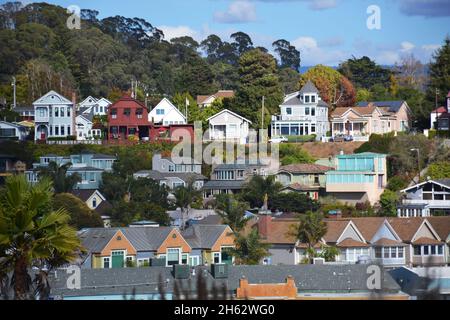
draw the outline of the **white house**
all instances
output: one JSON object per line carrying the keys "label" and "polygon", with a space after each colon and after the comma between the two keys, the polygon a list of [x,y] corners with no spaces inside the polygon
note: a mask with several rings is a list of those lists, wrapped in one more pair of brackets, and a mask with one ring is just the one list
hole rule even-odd
{"label": "white house", "polygon": [[76,117],[76,132],[77,140],[91,140],[97,137],[101,137],[101,129],[93,129],[93,111],[91,108],[91,112],[87,114],[78,114]]}
{"label": "white house", "polygon": [[244,144],[248,142],[249,130],[249,126],[253,123],[249,120],[229,110],[225,109],[206,120],[209,122],[209,140],[232,140],[239,141],[239,143]]}
{"label": "white house", "polygon": [[26,139],[30,132],[30,128],[17,124],[4,121],[0,121],[0,140],[14,140],[23,141]]}
{"label": "white house", "polygon": [[186,118],[180,110],[170,102],[167,98],[163,98],[153,109],[149,114],[148,117],[149,122],[156,124],[160,124],[166,126],[176,124],[187,124]]}
{"label": "white house", "polygon": [[329,130],[328,113],[328,105],[320,98],[318,90],[311,81],[308,81],[300,91],[289,94],[285,97],[283,104],[280,105],[281,114],[277,116],[272,116],[271,131],[271,136],[293,136],[316,135],[318,140],[325,136]]}
{"label": "white house", "polygon": [[431,125],[430,123],[430,128],[433,129],[437,129],[441,130],[446,131],[450,130],[450,91],[447,96],[446,102],[446,106],[442,106],[437,109],[432,111],[430,115]]}
{"label": "white house", "polygon": [[34,102],[33,104],[35,111],[35,140],[46,140],[49,138],[60,138],[62,139],[76,134],[75,125],[75,104],[55,91],[51,91],[46,94]]}
{"label": "white house", "polygon": [[108,109],[109,106],[112,105],[112,102],[105,98],[103,98],[97,99],[91,96],[89,96],[82,102],[78,104],[78,110],[83,114],[88,114],[92,111],[94,115],[98,116],[102,116],[107,115]]}

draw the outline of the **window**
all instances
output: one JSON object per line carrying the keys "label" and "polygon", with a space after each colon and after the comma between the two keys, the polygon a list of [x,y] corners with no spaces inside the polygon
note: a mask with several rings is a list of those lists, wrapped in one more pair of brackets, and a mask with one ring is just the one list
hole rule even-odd
{"label": "window", "polygon": [[111,115],[112,119],[116,119],[117,117],[117,109],[111,109]]}
{"label": "window", "polygon": [[443,255],[443,246],[439,245],[438,247],[437,245],[437,249],[438,255]]}
{"label": "window", "polygon": [[131,113],[131,109],[129,108],[125,108],[124,111],[124,115],[128,117],[129,117]]}
{"label": "window", "polygon": [[71,126],[68,126],[67,129],[67,135],[71,135]]}
{"label": "window", "polygon": [[93,208],[96,208],[97,206],[97,200],[94,196],[92,203]]}
{"label": "window", "polygon": [[404,247],[400,247],[396,248],[398,249],[398,258],[403,258],[404,256]]}
{"label": "window", "polygon": [[61,126],[61,135],[64,136],[65,134],[65,127],[63,126]]}
{"label": "window", "polygon": [[221,258],[221,254],[217,252],[216,252],[212,254],[214,255],[213,256],[214,264],[219,264],[221,263],[220,258]]}
{"label": "window", "polygon": [[316,126],[317,125],[313,124],[311,126],[311,133],[315,133],[316,131]]}
{"label": "window", "polygon": [[138,259],[137,264],[138,267],[145,267],[149,266],[149,258],[144,258],[142,259]]}
{"label": "window", "polygon": [[64,117],[64,112],[65,108],[63,107],[61,107],[60,110],[60,117]]}
{"label": "window", "polygon": [[43,108],[39,108],[38,112],[39,110],[39,117],[45,117],[46,115],[46,110]]}
{"label": "window", "polygon": [[59,108],[57,107],[53,110],[55,110],[55,117],[59,117]]}
{"label": "window", "polygon": [[310,115],[310,109],[311,108],[307,107],[305,109],[305,115]]}
{"label": "window", "polygon": [[175,265],[180,263],[180,249],[167,249],[167,265],[170,266]]}
{"label": "window", "polygon": [[140,119],[143,117],[143,110],[142,108],[138,108],[136,111],[136,116],[139,120]]}
{"label": "window", "polygon": [[429,255],[429,246],[424,246],[423,249],[423,255]]}
{"label": "window", "polygon": [[189,259],[189,265],[192,266],[198,266],[200,264],[200,260],[199,256],[190,256]]}
{"label": "window", "polygon": [[389,258],[390,256],[390,249],[388,246],[387,248],[383,248],[384,255],[382,256],[385,258]]}
{"label": "window", "polygon": [[309,103],[310,101],[310,96],[309,95],[305,95],[304,97],[305,101],[305,103]]}
{"label": "window", "polygon": [[69,107],[67,109],[67,117],[70,117],[71,115],[71,111]]}
{"label": "window", "polygon": [[[311,97],[311,102],[314,103],[316,102],[316,97],[317,96],[313,95]],[[313,113],[312,115],[314,115]]]}
{"label": "window", "polygon": [[286,114],[288,115],[292,115],[292,108],[286,108]]}
{"label": "window", "polygon": [[110,258],[108,257],[104,257],[103,260],[103,268],[110,268]]}
{"label": "window", "polygon": [[55,126],[55,135],[58,136],[59,134],[59,126]]}
{"label": "window", "polygon": [[165,110],[163,109],[157,109],[156,112],[157,115],[164,115],[165,114]]}
{"label": "window", "polygon": [[182,254],[181,264],[185,265],[188,264],[188,254]]}
{"label": "window", "polygon": [[414,255],[419,256],[417,255],[421,255],[421,246],[414,246]]}

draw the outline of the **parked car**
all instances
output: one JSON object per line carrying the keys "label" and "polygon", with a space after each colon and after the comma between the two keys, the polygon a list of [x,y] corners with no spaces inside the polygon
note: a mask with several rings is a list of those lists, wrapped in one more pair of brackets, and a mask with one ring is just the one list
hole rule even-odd
{"label": "parked car", "polygon": [[334,137],[330,138],[329,142],[350,142],[354,140],[352,135],[339,134]]}
{"label": "parked car", "polygon": [[288,139],[286,137],[282,136],[278,137],[271,137],[273,138],[269,139],[269,143],[284,143],[288,142]]}

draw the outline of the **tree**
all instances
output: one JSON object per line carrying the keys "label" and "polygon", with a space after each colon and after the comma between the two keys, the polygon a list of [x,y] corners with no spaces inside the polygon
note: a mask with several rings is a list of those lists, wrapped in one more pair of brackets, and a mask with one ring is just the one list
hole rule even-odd
{"label": "tree", "polygon": [[[32,283],[29,271],[33,267],[39,268],[41,277],[36,284],[38,288],[42,288],[41,284],[45,282],[47,273],[41,269],[45,268],[52,269],[73,262],[82,248],[75,229],[69,226],[70,217],[65,209],[52,210],[52,185],[49,179],[43,179],[33,186],[28,183],[24,175],[18,175],[6,178],[6,187],[0,195],[0,270],[3,277],[1,283],[7,283],[13,287],[14,299],[22,300],[35,298],[36,294],[40,294],[40,298],[45,298],[44,292],[30,292]],[[9,273],[13,274],[12,279],[7,278]]]}
{"label": "tree", "polygon": [[78,173],[74,173],[69,175],[67,174],[68,170],[72,165],[72,163],[68,163],[60,166],[55,162],[50,162],[47,167],[41,168],[38,173],[39,177],[46,177],[50,178],[53,183],[54,191],[56,193],[69,193],[72,191],[76,184],[81,182],[81,178]]}
{"label": "tree", "polygon": [[448,161],[440,161],[438,162],[432,163],[428,168],[428,170],[426,176],[428,176],[432,179],[434,180],[445,179],[449,179],[450,177],[450,162]]}
{"label": "tree", "polygon": [[300,63],[301,59],[300,57],[300,53],[295,47],[291,45],[289,41],[282,39],[273,42],[272,46],[279,57],[279,62],[280,68],[290,68],[296,71],[298,71],[300,67]]}
{"label": "tree", "polygon": [[53,200],[53,209],[57,211],[60,207],[64,209],[70,214],[70,220],[69,224],[75,228],[79,230],[85,228],[103,227],[103,223],[101,218],[99,214],[91,209],[81,200],[75,196],[71,194],[65,193],[56,194]]}
{"label": "tree", "polygon": [[283,91],[285,94],[297,91],[298,89],[298,84],[300,79],[300,75],[299,72],[293,69],[289,68],[283,68],[279,69],[278,74]]}
{"label": "tree", "polygon": [[232,34],[231,34],[230,38],[234,40],[235,41],[230,44],[235,48],[236,52],[236,56],[240,56],[244,53],[252,49],[253,49],[253,43],[251,37],[247,34],[243,32],[237,32]]}
{"label": "tree", "polygon": [[401,57],[400,64],[396,66],[396,76],[398,80],[400,86],[414,89],[418,90],[422,89],[427,79],[425,75],[425,68],[423,64],[419,60],[415,58],[414,54],[409,54]]}
{"label": "tree", "polygon": [[202,41],[200,45],[201,47],[205,52],[207,56],[207,58],[210,63],[214,63],[220,59],[220,55],[219,51],[220,49],[223,45],[223,43],[220,37],[214,34],[210,35],[206,38],[206,39]]}
{"label": "tree", "polygon": [[238,89],[233,103],[232,110],[244,117],[252,121],[255,127],[261,127],[261,117],[262,97],[265,96],[265,107],[267,120],[265,124],[270,123],[270,114],[274,114],[278,111],[279,105],[283,99],[283,92],[279,82],[275,60],[272,56],[257,49],[253,49],[244,53],[239,60],[239,71],[240,85]]}
{"label": "tree", "polygon": [[240,196],[243,200],[249,203],[252,208],[261,208],[264,203],[264,199],[267,194],[268,200],[268,205],[269,209],[273,209],[273,200],[278,194],[282,188],[281,184],[275,180],[275,176],[261,177],[263,176],[255,175],[249,182],[244,185],[242,192]]}
{"label": "tree", "polygon": [[311,156],[307,151],[303,149],[299,146],[294,144],[281,144],[280,147],[279,152],[282,165],[286,165],[302,163],[313,163],[317,160]]}
{"label": "tree", "polygon": [[[297,240],[301,243],[307,243],[308,251],[311,252],[314,248],[321,240],[327,231],[327,223],[323,220],[323,216],[321,213],[309,211],[305,214],[299,216],[299,223],[293,225],[289,231],[289,235]],[[309,256],[310,260],[313,257]]]}
{"label": "tree", "polygon": [[195,188],[194,181],[190,181],[186,186],[181,186],[175,189],[173,194],[175,198],[175,205],[181,209],[182,215],[182,222],[181,229],[184,229],[186,227],[187,217],[191,208],[192,204],[193,204],[202,200],[202,192]]}
{"label": "tree", "polygon": [[309,70],[301,76],[300,87],[306,84],[308,80],[312,81],[319,91],[320,97],[327,103],[333,107],[348,107],[353,106],[356,100],[356,92],[351,82],[345,77],[333,68],[321,65],[317,65]]}
{"label": "tree", "polygon": [[218,195],[216,198],[216,203],[215,207],[224,224],[229,226],[235,233],[239,233],[245,226],[248,221],[249,220],[245,217],[245,213],[248,205],[239,201],[230,195]]}
{"label": "tree", "polygon": [[248,235],[237,235],[235,242],[235,248],[230,248],[229,253],[236,258],[236,264],[245,265],[258,265],[263,258],[269,256],[270,254],[268,251],[270,245],[266,243],[262,243],[257,229],[252,229]]}
{"label": "tree", "polygon": [[385,86],[389,83],[389,78],[391,74],[391,71],[382,67],[378,65],[367,56],[364,56],[358,59],[354,57],[340,64],[338,71],[344,76],[351,81],[356,88],[371,89],[374,85],[379,84]]}
{"label": "tree", "polygon": [[449,90],[450,86],[450,36],[447,36],[441,48],[440,48],[433,54],[432,61],[429,66],[429,81],[427,93],[427,99],[429,103],[427,111],[433,110],[435,106],[436,90],[438,90],[438,101],[440,104],[444,103],[446,98],[446,94]]}
{"label": "tree", "polygon": [[390,190],[386,189],[380,197],[380,205],[381,207],[379,213],[380,216],[390,216],[395,217],[397,214],[397,204],[399,200],[399,197],[397,193]]}
{"label": "tree", "polygon": [[319,204],[315,201],[309,198],[307,195],[294,192],[289,192],[287,193],[279,193],[274,196],[272,203],[272,209],[277,210],[284,212],[292,212],[303,213],[309,211],[315,211],[319,209]]}
{"label": "tree", "polygon": [[402,176],[398,175],[395,176],[389,179],[388,185],[387,188],[392,191],[395,192],[397,192],[405,188],[408,184],[407,180]]}

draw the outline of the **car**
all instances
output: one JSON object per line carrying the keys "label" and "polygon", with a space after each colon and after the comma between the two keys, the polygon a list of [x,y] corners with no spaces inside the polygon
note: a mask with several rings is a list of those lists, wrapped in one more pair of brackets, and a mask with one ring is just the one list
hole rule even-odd
{"label": "car", "polygon": [[349,135],[345,135],[344,137],[344,141],[349,142],[353,141],[353,139],[354,141],[353,136]]}
{"label": "car", "polygon": [[288,139],[286,137],[282,136],[278,137],[273,137],[270,139],[269,140],[270,143],[283,143],[288,142]]}

